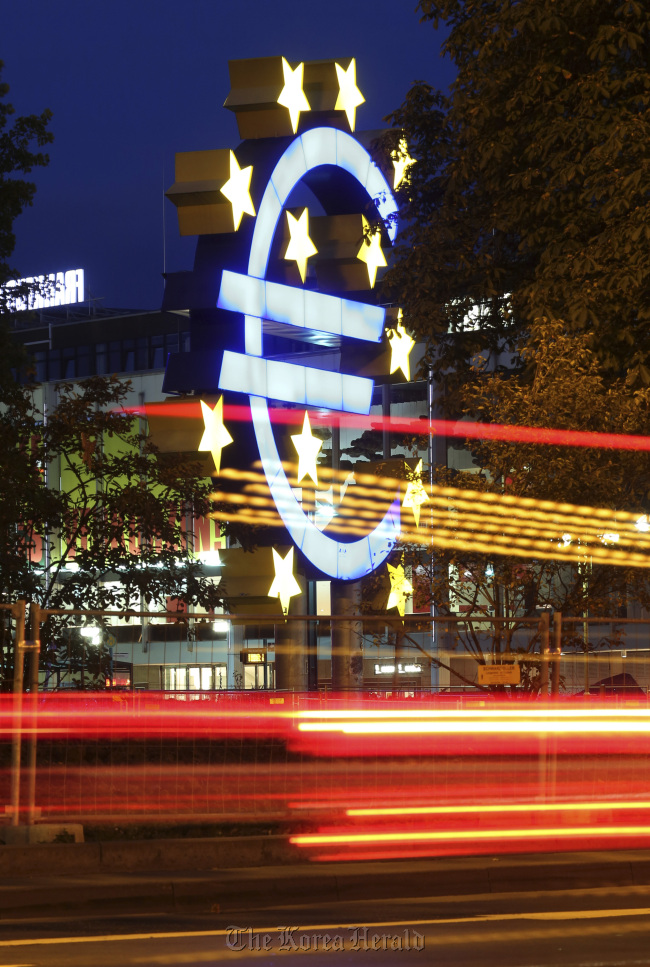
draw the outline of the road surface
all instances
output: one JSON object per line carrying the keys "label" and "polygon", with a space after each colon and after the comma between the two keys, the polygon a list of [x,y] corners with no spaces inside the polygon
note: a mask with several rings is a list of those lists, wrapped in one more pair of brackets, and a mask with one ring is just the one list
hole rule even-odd
{"label": "road surface", "polygon": [[650,964],[650,887],[599,889],[421,899],[392,899],[272,908],[203,915],[139,915],[125,916],[3,922],[0,926],[0,967],[124,967],[154,965],[282,964],[292,967],[328,963],[349,967],[365,963],[376,967],[427,964],[455,967],[607,967]]}

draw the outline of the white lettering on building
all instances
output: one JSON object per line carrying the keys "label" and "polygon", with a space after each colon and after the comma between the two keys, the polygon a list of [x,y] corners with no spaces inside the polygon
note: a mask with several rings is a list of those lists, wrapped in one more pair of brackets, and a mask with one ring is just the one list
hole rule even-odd
{"label": "white lettering on building", "polygon": [[[84,269],[75,269],[64,272],[52,273],[46,276],[29,277],[8,282],[3,288],[6,293],[7,309],[11,312],[17,312],[42,309],[65,305],[82,303],[85,297],[84,284]],[[26,285],[35,287],[25,295],[11,296],[11,290]]]}

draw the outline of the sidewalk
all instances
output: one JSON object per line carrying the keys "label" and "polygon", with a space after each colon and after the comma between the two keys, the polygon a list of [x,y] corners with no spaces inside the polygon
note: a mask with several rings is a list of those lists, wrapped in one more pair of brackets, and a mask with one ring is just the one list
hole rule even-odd
{"label": "sidewalk", "polygon": [[[324,864],[246,865],[244,856],[260,855],[261,844],[246,844],[239,838],[235,841],[242,857],[230,867],[206,868],[215,840],[178,840],[115,844],[73,844],[32,847],[5,847],[0,849],[0,919],[76,912],[80,914],[182,911],[223,913],[298,903],[329,903],[362,898],[369,899],[482,896],[561,890],[590,890],[596,887],[637,889],[650,886],[650,851],[634,851],[439,858],[430,860]],[[89,868],[90,855],[73,854],[86,846],[94,849],[119,846],[128,869]],[[32,856],[32,872],[25,868],[8,872],[9,850],[19,850]],[[267,844],[267,855],[282,853],[282,843]],[[291,849],[283,837],[265,837],[283,841],[285,860]],[[103,860],[117,862],[117,855],[108,851]],[[204,861],[197,866],[192,859],[199,857]],[[21,856],[19,866],[29,866]],[[223,841],[218,844],[225,856]]]}

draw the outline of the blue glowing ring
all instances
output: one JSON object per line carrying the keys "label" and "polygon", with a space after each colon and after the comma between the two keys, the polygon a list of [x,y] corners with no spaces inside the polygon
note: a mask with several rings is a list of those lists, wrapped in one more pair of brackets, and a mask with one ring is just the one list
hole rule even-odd
{"label": "blue glowing ring", "polygon": [[[363,146],[347,133],[333,128],[314,128],[294,139],[279,160],[268,182],[256,219],[248,266],[248,276],[265,279],[271,249],[279,218],[291,193],[300,180],[315,167],[331,164],[352,174],[374,201],[392,241],[397,231],[395,199],[385,178]],[[306,515],[296,498],[282,466],[274,437],[266,397],[250,396],[251,413],[261,460],[270,490],[279,513],[294,542],[313,565],[330,577],[343,580],[357,579],[377,568],[388,556],[400,536],[400,500],[398,495],[377,527],[362,539],[349,543],[337,541],[320,531]],[[245,352],[262,357],[262,319],[245,315]]]}

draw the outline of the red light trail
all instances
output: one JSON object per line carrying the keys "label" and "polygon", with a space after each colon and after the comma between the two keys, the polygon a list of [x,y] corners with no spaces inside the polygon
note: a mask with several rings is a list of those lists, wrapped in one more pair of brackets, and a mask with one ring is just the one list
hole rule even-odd
{"label": "red light trail", "polygon": [[[391,432],[425,436],[430,434],[463,439],[470,439],[621,450],[650,451],[650,436],[631,435],[549,428],[507,425],[419,418],[383,417],[379,415],[362,416],[337,413],[322,414],[317,411],[310,411],[311,424],[362,430],[387,430]],[[173,418],[201,419],[200,402],[147,403],[144,408],[137,406],[128,408],[126,412],[140,416],[165,416]],[[303,409],[269,408],[272,422],[279,425],[301,425],[303,418]],[[245,405],[224,405],[224,421],[250,422],[250,408]]]}
{"label": "red light trail", "polygon": [[[26,701],[19,726],[22,734],[38,733],[40,763],[36,778],[37,803],[46,818],[90,823],[187,822],[277,822],[293,831],[290,843],[316,861],[598,848],[650,847],[650,706],[583,699],[520,703],[424,697],[398,701],[345,696],[287,695],[280,709],[270,694],[213,694],[191,702],[191,696],[153,693],[135,696],[86,693],[78,696],[39,694],[37,711]],[[0,736],[8,745],[17,721],[12,695],[0,696]],[[8,795],[9,770],[0,770],[0,795]],[[74,751],[87,749],[87,762]]]}

